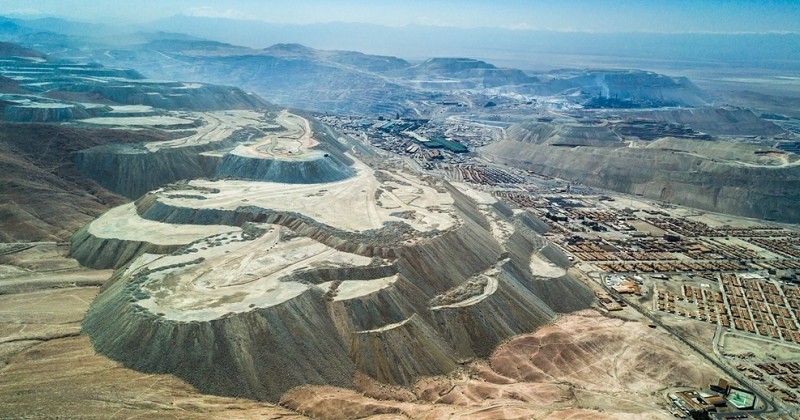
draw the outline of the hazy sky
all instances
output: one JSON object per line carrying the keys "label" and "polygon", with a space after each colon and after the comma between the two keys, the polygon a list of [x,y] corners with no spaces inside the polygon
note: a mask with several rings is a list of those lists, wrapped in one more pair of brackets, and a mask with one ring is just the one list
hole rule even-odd
{"label": "hazy sky", "polygon": [[99,19],[118,21],[143,22],[179,14],[252,19],[278,23],[363,22],[395,26],[414,24],[467,27],[477,26],[570,31],[631,32],[800,32],[800,1],[792,0],[523,0],[296,0],[288,1],[242,0],[0,0],[0,14],[46,14],[91,21]]}

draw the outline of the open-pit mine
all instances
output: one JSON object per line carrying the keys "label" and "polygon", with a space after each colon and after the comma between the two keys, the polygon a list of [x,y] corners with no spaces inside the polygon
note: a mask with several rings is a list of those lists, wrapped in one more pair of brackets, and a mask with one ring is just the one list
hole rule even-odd
{"label": "open-pit mine", "polygon": [[[375,416],[422,418],[668,418],[672,416],[797,414],[800,407],[800,229],[797,118],[722,103],[687,78],[639,70],[565,69],[531,74],[468,58],[433,58],[422,62],[283,44],[260,50],[209,42],[163,39],[145,45],[68,51],[120,65],[139,62],[147,72],[54,58],[19,46],[0,43],[0,283],[0,417],[278,417],[357,418]],[[209,84],[219,80],[240,81],[280,106],[234,87]],[[322,79],[330,86],[312,91]],[[169,81],[175,75],[195,82]]]}
{"label": "open-pit mine", "polygon": [[[87,312],[83,327],[98,352],[144,372],[172,373],[205,392],[273,401],[295,386],[310,384],[351,387],[357,371],[385,384],[408,386],[421,377],[449,374],[465,361],[489,355],[500,342],[553,322],[558,314],[587,308],[594,298],[592,291],[561,268],[542,277],[540,267],[564,265],[566,256],[542,237],[526,212],[513,212],[493,200],[478,202],[453,184],[385,163],[361,149],[352,148],[323,132],[313,132],[308,119],[285,110],[271,116],[244,111],[237,114],[238,130],[253,133],[235,146],[203,135],[149,144],[134,156],[139,161],[174,158],[173,167],[182,167],[180,159],[201,159],[211,177],[168,184],[108,212],[71,237],[71,255],[84,265],[96,268],[119,268]],[[127,150],[86,153],[80,164],[97,168],[91,159],[125,159]]]}

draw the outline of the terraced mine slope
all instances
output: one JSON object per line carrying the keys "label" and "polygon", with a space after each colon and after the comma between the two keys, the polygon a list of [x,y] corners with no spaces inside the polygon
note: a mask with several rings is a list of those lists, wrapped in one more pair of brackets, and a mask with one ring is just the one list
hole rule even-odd
{"label": "terraced mine slope", "polygon": [[[526,122],[514,125],[507,130],[507,138],[483,148],[481,154],[492,160],[538,173],[588,185],[723,213],[795,223],[800,222],[800,212],[796,204],[800,198],[800,160],[796,154],[769,147],[687,138],[660,137],[654,141],[640,141],[607,124],[563,123],[557,125],[539,122]],[[772,133],[777,127],[764,127],[762,120],[754,126],[756,119],[726,119],[726,124],[713,124],[723,132],[742,132],[759,133],[765,129]],[[666,111],[670,115],[682,115],[696,126],[711,129],[702,124],[720,120],[713,110]],[[662,111],[643,114],[633,113],[638,117],[645,115],[651,118],[663,116]]]}
{"label": "terraced mine slope", "polygon": [[[134,71],[50,59],[43,54],[11,44],[0,44],[0,174],[0,241],[64,241],[77,229],[110,208],[125,203],[125,198],[103,187],[113,185],[107,182],[109,173],[101,174],[94,180],[84,175],[97,175],[96,170],[119,169],[117,162],[108,162],[109,168],[85,168],[81,166],[80,151],[94,147],[131,148],[130,144],[164,141],[187,136],[187,131],[196,130],[202,134],[214,130],[211,126],[191,112],[221,109],[265,109],[269,106],[261,99],[235,88],[198,84],[147,80]],[[128,190],[120,189],[114,192],[124,195]],[[130,188],[136,188],[140,183],[132,182]]]}
{"label": "terraced mine slope", "polygon": [[[306,384],[352,387],[357,371],[385,384],[409,386],[422,377],[449,373],[465,360],[488,356],[501,341],[551,323],[558,314],[586,308],[595,298],[589,289],[556,265],[567,261],[552,253],[543,237],[526,227],[527,213],[499,212],[488,197],[479,203],[451,184],[374,161],[375,157],[354,152],[301,116],[284,111],[271,116],[236,113],[239,129],[254,134],[232,144],[197,135],[141,147],[134,159],[168,159],[170,167],[181,168],[186,160],[203,159],[210,178],[168,184],[108,213],[81,229],[71,240],[71,254],[83,264],[99,268],[120,267],[89,309],[83,327],[97,351],[140,371],[176,374],[204,392],[276,401],[290,388]],[[92,159],[125,161],[128,151],[85,154],[86,166],[97,166]],[[181,149],[194,150],[186,153],[166,153]],[[294,170],[292,179],[285,179],[285,172]]]}
{"label": "terraced mine slope", "polygon": [[568,94],[585,98],[587,108],[646,108],[678,106],[693,107],[703,106],[709,103],[709,96],[685,77],[672,77],[647,71],[635,70],[612,70],[595,69],[591,70],[572,70],[556,71],[542,77],[542,94]]}
{"label": "terraced mine slope", "polygon": [[[773,149],[705,141],[720,135],[761,135],[776,127],[741,109],[669,109],[679,124],[652,117],[650,106],[700,104],[706,97],[686,80],[640,71],[561,71],[535,76],[470,59],[432,59],[416,66],[396,58],[282,45],[258,51],[205,41],[160,42],[134,53],[103,49],[103,56],[138,61],[149,55],[152,66],[261,83],[281,98],[304,93],[296,100],[326,110],[359,110],[384,115],[384,121],[326,115],[327,127],[299,111],[277,109],[236,88],[144,79],[135,71],[51,60],[39,53],[0,44],[11,56],[0,60],[3,119],[0,142],[2,241],[47,240],[54,242],[0,244],[0,417],[251,417],[304,415],[323,418],[352,418],[386,414],[411,417],[530,418],[656,418],[668,415],[663,395],[670,386],[704,387],[722,375],[660,328],[649,328],[629,309],[618,318],[589,309],[596,297],[568,255],[541,235],[559,227],[495,199],[490,192],[541,191],[523,171],[486,165],[476,153],[432,153],[420,138],[427,137],[471,151],[501,135],[511,115],[537,115],[537,122],[514,126],[505,133],[518,144],[556,153],[595,150],[598,157],[622,151],[659,152],[652,160],[671,172],[670,155],[688,156],[704,164],[737,165],[757,171],[793,167],[797,156]],[[439,178],[444,167],[463,175],[453,179],[486,185],[451,183]],[[414,115],[414,121],[385,121],[386,113]],[[661,188],[664,197],[681,197],[670,188]],[[560,184],[546,179],[547,192]]]}
{"label": "terraced mine slope", "polygon": [[528,74],[520,69],[499,67],[477,59],[436,57],[414,64],[396,57],[369,55],[356,52],[319,50],[296,44],[279,44],[263,49],[254,49],[209,41],[165,39],[141,45],[88,52],[93,60],[113,66],[136,67],[151,77],[238,85],[254,92],[272,102],[297,108],[346,115],[353,114],[394,116],[398,114],[410,118],[425,118],[451,103],[461,103],[468,107],[483,106],[489,96],[495,101],[554,96],[567,102],[593,108],[699,107],[711,103],[711,97],[684,77],[672,77],[642,70],[559,70],[541,74]]}
{"label": "terraced mine slope", "polygon": [[64,241],[78,229],[110,208],[124,203],[126,199],[101,187],[97,182],[81,175],[72,162],[72,155],[79,150],[109,143],[149,142],[170,139],[170,133],[151,130],[123,131],[105,128],[95,129],[39,124],[0,124],[0,194],[4,198],[0,203],[0,241],[6,242],[29,241]]}
{"label": "terraced mine slope", "polygon": [[265,107],[266,103],[255,95],[250,95],[236,88],[195,83],[186,83],[146,79],[135,70],[104,67],[100,65],[60,61],[34,56],[17,57],[11,56],[0,59],[0,76],[15,81],[15,88],[0,96],[4,121],[19,122],[58,122],[102,116],[114,110],[112,105],[136,105],[167,109],[208,110],[231,109],[249,109]]}

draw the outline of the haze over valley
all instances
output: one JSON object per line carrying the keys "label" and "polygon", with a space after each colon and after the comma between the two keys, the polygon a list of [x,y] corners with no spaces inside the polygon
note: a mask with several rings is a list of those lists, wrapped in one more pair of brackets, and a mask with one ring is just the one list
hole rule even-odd
{"label": "haze over valley", "polygon": [[800,33],[794,2],[703,2],[528,2],[343,3],[336,9],[322,2],[223,1],[213,7],[190,1],[111,7],[70,0],[56,3],[9,1],[0,11],[0,417],[96,417],[535,418],[795,418],[800,412]]}

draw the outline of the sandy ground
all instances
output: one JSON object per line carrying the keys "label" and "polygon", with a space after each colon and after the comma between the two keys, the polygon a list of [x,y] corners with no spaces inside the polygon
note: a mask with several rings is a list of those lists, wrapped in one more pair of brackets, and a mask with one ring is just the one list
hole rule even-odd
{"label": "sandy ground", "polygon": [[118,114],[122,113],[127,114],[142,113],[149,113],[154,112],[154,108],[150,106],[144,105],[115,105],[111,106],[112,110],[109,114]]}
{"label": "sandy ground", "polygon": [[145,146],[150,152],[154,152],[164,148],[170,148],[204,144],[220,141],[228,137],[237,130],[243,127],[262,124],[263,114],[254,111],[231,110],[227,111],[221,111],[190,114],[195,118],[203,119],[206,123],[198,128],[196,134],[184,138],[168,141],[147,143]]}
{"label": "sandy ground", "polygon": [[722,334],[719,344],[720,350],[726,354],[743,355],[749,353],[755,354],[755,360],[795,360],[800,359],[800,348],[796,346],[784,344],[773,340],[765,339],[744,333],[728,332]]}
{"label": "sandy ground", "polygon": [[[217,208],[234,210],[239,207],[250,205],[280,211],[299,212],[329,226],[349,231],[362,231],[381,228],[386,221],[402,221],[423,232],[435,229],[444,230],[455,224],[455,217],[448,210],[452,208],[453,198],[447,193],[438,191],[413,175],[402,173],[392,173],[389,181],[379,182],[375,177],[372,169],[356,160],[357,175],[342,181],[320,184],[290,184],[233,180],[212,181],[204,180],[192,180],[189,185],[203,189],[219,189],[218,193],[200,192],[194,189],[184,191],[172,189],[169,194],[162,194],[161,201],[172,206],[192,208]],[[203,195],[207,199],[170,198],[181,194],[192,195]],[[392,214],[406,211],[413,211],[412,218],[402,218]],[[376,199],[376,192],[380,189],[380,197]]]}
{"label": "sandy ground", "polygon": [[660,316],[661,322],[668,326],[673,331],[709,354],[713,354],[713,344],[714,335],[717,329],[717,324],[710,323],[676,315]]}
{"label": "sandy ground", "polygon": [[566,274],[566,270],[543,258],[537,254],[533,254],[531,257],[531,261],[530,265],[531,271],[535,276],[550,278],[560,277]]}
{"label": "sandy ground", "polygon": [[81,268],[76,260],[67,258],[68,246],[50,242],[39,242],[41,243],[22,244],[26,249],[0,256],[0,296],[9,294],[46,289],[52,289],[64,287],[91,286],[100,286],[111,274],[112,270],[88,270]]}
{"label": "sandy ground", "polygon": [[450,183],[473,200],[480,205],[490,205],[496,203],[498,200],[493,196],[489,193],[477,189],[472,185],[461,182],[452,182]]}
{"label": "sandy ground", "polygon": [[248,153],[242,156],[267,157],[277,157],[282,158],[302,156],[319,143],[312,136],[310,125],[306,119],[295,114],[290,113],[286,110],[283,110],[276,119],[277,123],[284,127],[285,131],[277,135],[270,135],[255,145],[247,146]]}
{"label": "sandy ground", "polygon": [[98,125],[111,125],[116,126],[120,125],[127,126],[157,126],[162,127],[179,126],[183,126],[194,123],[192,122],[194,121],[182,118],[166,116],[149,116],[145,117],[109,117],[89,118],[81,120],[82,123]]}
{"label": "sandy ground", "polygon": [[661,237],[664,235],[665,231],[646,222],[639,220],[630,220],[626,222],[626,223],[635,228],[638,232],[643,232],[655,237]]}
{"label": "sandy ground", "polygon": [[299,416],[289,410],[269,404],[239,399],[204,395],[199,393],[187,384],[170,375],[150,375],[133,371],[94,353],[88,338],[83,335],[44,342],[14,356],[8,365],[0,371],[0,418],[36,417],[41,418],[131,418],[135,417],[154,418],[290,418]]}
{"label": "sandy ground", "polygon": [[[270,307],[294,298],[312,286],[287,279],[295,270],[312,268],[318,266],[365,266],[372,262],[370,258],[338,251],[312,239],[301,237],[284,240],[279,237],[280,227],[274,225],[271,231],[252,241],[242,241],[240,232],[215,236],[195,244],[185,254],[164,256],[153,259],[150,255],[144,258],[149,261],[144,264],[136,264],[137,270],[146,269],[154,271],[142,288],[151,296],[138,303],[153,313],[161,313],[165,318],[183,320],[205,320],[214,319],[230,312],[247,312],[256,307]],[[346,287],[347,295],[357,295],[369,293],[375,288],[369,283],[354,282]],[[199,258],[206,259],[200,264],[190,263]],[[176,267],[181,263],[189,263],[184,267]]]}
{"label": "sandy ground", "polygon": [[276,122],[285,129],[277,134],[265,133],[265,136],[246,145],[238,145],[231,153],[244,157],[259,158],[302,159],[318,159],[323,157],[325,152],[309,150],[319,143],[312,136],[310,124],[307,119],[291,113],[284,109],[277,117]]}
{"label": "sandy ground", "polygon": [[129,203],[110,210],[90,224],[89,231],[92,235],[102,238],[114,238],[122,240],[144,241],[157,245],[176,245],[187,244],[211,235],[242,231],[237,227],[218,225],[180,225],[156,222],[144,219],[137,214],[135,204]]}
{"label": "sandy ground", "polygon": [[[370,280],[346,280],[341,282],[336,289],[336,294],[333,300],[337,302],[371,294],[388,287],[395,283],[398,279],[398,275]],[[328,282],[320,283],[318,286],[324,290],[328,291],[334,282]]]}
{"label": "sandy ground", "polygon": [[281,404],[310,416],[322,418],[349,418],[379,415],[383,418],[409,417],[414,418],[524,418],[625,419],[671,418],[665,407],[667,402],[661,392],[669,387],[680,385],[707,386],[706,381],[718,376],[717,372],[693,356],[686,356],[666,334],[648,328],[645,324],[604,317],[594,311],[586,311],[563,317],[553,325],[533,333],[518,336],[499,347],[488,361],[476,361],[447,377],[428,378],[420,381],[410,390],[382,385],[363,377],[356,381],[359,392],[330,387],[301,387],[286,393]]}

